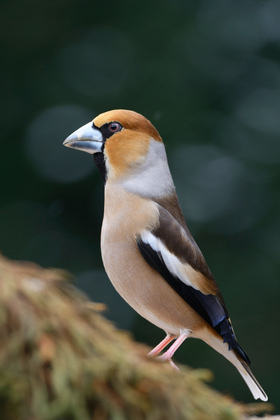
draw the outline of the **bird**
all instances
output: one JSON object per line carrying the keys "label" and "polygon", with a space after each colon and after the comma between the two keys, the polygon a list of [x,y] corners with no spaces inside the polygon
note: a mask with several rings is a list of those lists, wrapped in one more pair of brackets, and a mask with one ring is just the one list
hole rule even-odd
{"label": "bird", "polygon": [[255,399],[267,401],[268,397],[251,371],[249,358],[238,342],[222,295],[201,251],[190,232],[185,221],[169,167],[164,143],[159,133],[152,123],[142,115],[130,110],[118,109],[102,113],[67,137],[62,145],[92,154],[104,184],[104,213],[101,231],[101,251],[104,268],[112,284],[125,301],[138,313],[147,320],[165,332],[165,337],[148,355],[158,357],[176,367],[172,359],[175,352],[186,339],[190,337],[201,339],[222,355],[237,368]]}

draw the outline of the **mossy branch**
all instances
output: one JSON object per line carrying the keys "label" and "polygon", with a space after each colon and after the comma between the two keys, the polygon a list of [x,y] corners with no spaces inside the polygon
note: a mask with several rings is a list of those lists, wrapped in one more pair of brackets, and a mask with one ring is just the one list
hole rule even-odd
{"label": "mossy branch", "polygon": [[24,262],[13,262],[0,257],[0,326],[1,330],[0,347],[0,419],[11,420],[104,420],[110,419],[123,420],[208,419],[242,419],[247,411],[246,407],[239,404],[213,390],[202,381],[209,378],[209,372],[200,370],[191,370],[184,367],[179,374],[171,370],[169,366],[146,356],[148,349],[143,345],[135,343],[126,333],[119,331],[101,315],[99,305],[92,303],[69,282],[69,274],[61,270],[51,269],[43,269],[35,264]]}

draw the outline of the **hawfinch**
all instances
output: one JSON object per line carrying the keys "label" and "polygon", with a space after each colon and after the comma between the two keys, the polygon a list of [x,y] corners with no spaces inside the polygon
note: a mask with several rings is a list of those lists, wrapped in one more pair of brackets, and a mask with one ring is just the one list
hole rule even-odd
{"label": "hawfinch", "polygon": [[249,368],[250,360],[237,341],[225,303],[212,274],[200,250],[187,227],[180,207],[167,160],[164,144],[157,130],[146,118],[136,112],[125,110],[113,110],[99,115],[92,121],[78,129],[63,142],[65,146],[92,154],[103,179],[105,187],[105,205],[101,236],[101,251],[105,269],[112,283],[120,295],[143,317],[166,332],[166,337],[149,353],[154,356],[158,355],[168,344],[176,340],[160,358],[168,361],[175,367],[171,359],[174,353],[187,337],[193,337],[201,339],[230,361],[237,369],[245,381],[255,399],[267,400],[267,396]]}

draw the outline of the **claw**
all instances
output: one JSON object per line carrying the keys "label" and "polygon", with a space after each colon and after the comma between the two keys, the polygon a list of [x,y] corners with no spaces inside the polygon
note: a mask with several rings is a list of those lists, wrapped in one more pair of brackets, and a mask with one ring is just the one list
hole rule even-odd
{"label": "claw", "polygon": [[[184,341],[185,339],[189,337],[190,333],[190,331],[186,330],[184,330],[176,340],[166,352],[163,355],[156,357],[160,360],[164,361],[168,361],[171,367],[176,370],[179,371],[179,369],[176,365],[172,360],[172,358],[175,352]],[[149,351],[149,356],[157,356],[171,341],[175,339],[174,335],[167,334],[165,338],[150,352]]]}
{"label": "claw", "polygon": [[165,354],[163,354],[163,355],[156,358],[163,361],[167,361],[171,367],[175,370],[179,372],[180,370],[176,364],[175,364],[171,358],[165,357]]}

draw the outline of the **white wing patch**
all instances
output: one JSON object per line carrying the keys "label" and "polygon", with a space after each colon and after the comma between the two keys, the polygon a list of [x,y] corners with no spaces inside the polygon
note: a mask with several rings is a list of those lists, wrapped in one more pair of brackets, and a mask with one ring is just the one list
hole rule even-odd
{"label": "white wing patch", "polygon": [[[206,290],[202,290],[201,285],[200,274],[193,269],[190,265],[186,263],[182,263],[177,257],[168,250],[161,240],[154,235],[149,231],[146,230],[141,233],[141,238],[144,243],[149,245],[152,249],[160,254],[164,262],[170,273],[180,279],[184,283],[189,286],[204,293],[208,294]],[[195,284],[199,282],[199,285]]]}

